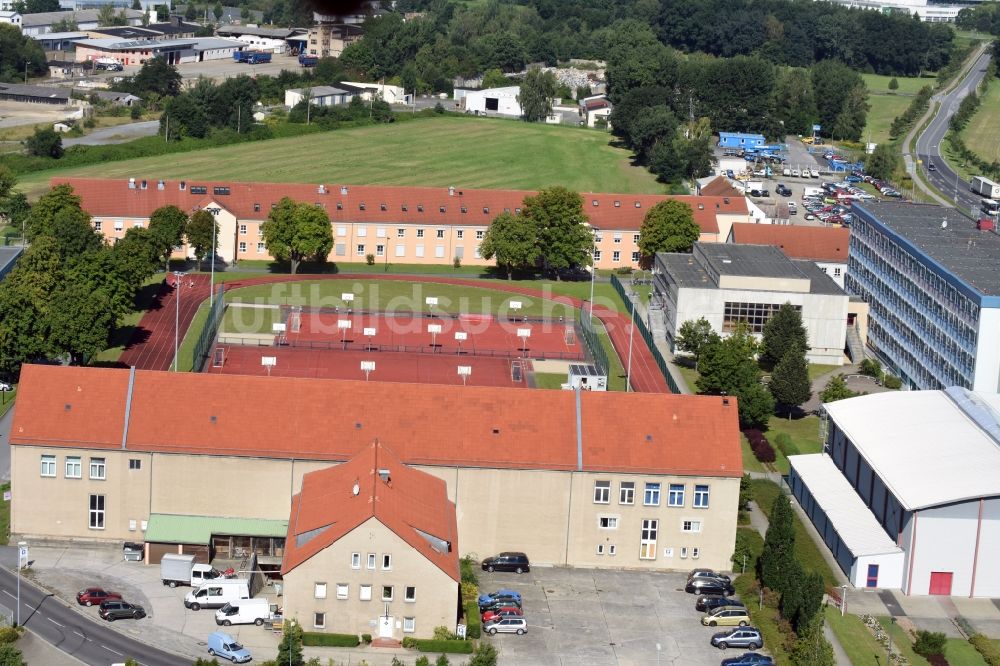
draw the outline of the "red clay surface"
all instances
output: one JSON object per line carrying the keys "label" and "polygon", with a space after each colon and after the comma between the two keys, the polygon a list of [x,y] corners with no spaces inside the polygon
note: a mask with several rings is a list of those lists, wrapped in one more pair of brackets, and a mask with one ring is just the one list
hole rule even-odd
{"label": "red clay surface", "polygon": [[389,352],[339,351],[281,347],[255,347],[232,345],[216,345],[215,349],[224,348],[224,363],[222,367],[214,367],[211,361],[205,371],[213,373],[268,376],[268,369],[262,365],[262,357],[274,357],[276,361],[269,374],[275,376],[358,380],[366,378],[361,368],[361,361],[375,361],[375,370],[368,375],[369,381],[462,385],[463,381],[457,370],[458,366],[472,367],[467,386],[527,387],[526,373],[530,368],[530,361],[520,361],[522,368],[521,381],[512,381],[512,365],[517,360],[441,353],[419,354]]}
{"label": "red clay surface", "polygon": [[[165,299],[159,310],[147,313],[140,322],[138,335],[122,355],[120,363],[144,369],[168,370],[172,359],[173,335],[172,318],[164,317],[163,310],[172,310],[173,300]],[[540,298],[545,296],[540,289],[510,285],[499,281],[423,276],[417,278],[399,275],[376,275],[339,274],[335,275],[273,275],[226,282],[226,290],[259,284],[295,281],[330,280],[382,280],[432,283],[490,289]],[[670,393],[669,388],[645,342],[637,333],[633,342],[631,365],[633,391]],[[631,327],[629,315],[604,308],[594,308],[594,316],[602,321],[624,367],[628,368],[629,332]],[[557,296],[550,299],[581,308],[585,301],[571,297]],[[166,358],[161,354],[145,353],[145,347],[170,350]],[[192,310],[190,316],[181,318],[182,337],[194,315]],[[193,276],[196,281],[208,282],[208,276]],[[182,298],[182,309],[194,299]],[[203,291],[202,301],[208,295],[206,286]],[[200,287],[196,284],[192,291],[197,293]]]}
{"label": "red clay surface", "polygon": [[[461,351],[474,355],[523,356],[579,360],[586,357],[572,325],[549,320],[515,322],[479,315],[462,315],[457,318],[404,315],[391,316],[381,313],[348,314],[305,312],[298,314],[285,311],[287,330],[283,339],[291,346],[306,346],[312,348],[328,348],[367,349],[372,346],[391,351],[418,351],[454,353]],[[300,320],[299,332],[294,332],[290,320],[296,317]],[[350,329],[340,329],[338,325],[340,321],[350,322]],[[528,331],[528,337],[523,339],[517,335],[520,330]],[[466,339],[461,341],[456,338],[456,333],[465,333]],[[430,327],[440,326],[440,332],[430,333]],[[367,335],[366,330],[374,329],[374,335]]]}
{"label": "red clay surface", "polygon": [[[182,340],[200,305],[209,295],[210,277],[206,275],[185,276],[179,288],[174,285],[175,278],[171,273],[161,286],[160,291],[149,310],[141,319],[135,333],[118,360],[120,365],[142,369],[166,370],[171,368],[174,356],[175,332],[175,318],[179,319],[179,339]],[[177,301],[179,289],[180,293],[179,308]]]}

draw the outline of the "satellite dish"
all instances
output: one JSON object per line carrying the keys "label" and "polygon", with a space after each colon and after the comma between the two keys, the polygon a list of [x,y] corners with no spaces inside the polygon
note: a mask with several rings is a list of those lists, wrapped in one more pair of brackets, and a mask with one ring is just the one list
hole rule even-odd
{"label": "satellite dish", "polygon": [[358,483],[355,483],[352,488],[352,492],[354,496],[358,496],[360,492],[360,487]]}
{"label": "satellite dish", "polygon": [[942,221],[941,225],[941,229],[946,229],[948,225],[948,223],[946,219]]}

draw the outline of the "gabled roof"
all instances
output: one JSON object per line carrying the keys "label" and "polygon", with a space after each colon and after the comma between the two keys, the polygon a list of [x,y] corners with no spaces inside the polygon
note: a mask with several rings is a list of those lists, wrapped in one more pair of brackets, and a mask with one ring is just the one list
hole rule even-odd
{"label": "gabled roof", "polygon": [[[49,25],[68,18],[79,24],[98,21],[100,9],[83,9],[81,10],[71,10],[22,14],[24,28],[28,27]],[[123,13],[127,19],[140,19],[145,12],[131,9],[116,9],[116,15]]]}
{"label": "gabled roof", "polygon": [[[216,374],[134,371],[115,369],[24,364],[22,368],[10,444],[308,460],[347,460],[377,437],[408,464],[488,468],[595,471],[725,477],[740,477],[742,470],[736,399],[712,396],[584,391],[581,396],[582,449],[578,450],[576,395],[570,391],[394,383]],[[260,406],[253,396],[267,396],[267,418],[260,418]],[[184,414],[186,428],[176,428],[177,414]]]}
{"label": "gabled roof", "polygon": [[[265,220],[272,206],[286,195],[297,201],[323,205],[332,222],[485,226],[506,208],[512,212],[521,207],[524,199],[536,191],[455,188],[453,194],[445,187],[367,186],[335,184],[250,183],[196,180],[164,180],[162,190],[157,179],[147,179],[147,189],[140,188],[141,177],[136,177],[137,187],[131,190],[127,179],[58,178],[51,179],[51,185],[68,183],[81,198],[83,209],[94,217],[148,218],[160,206],[174,205],[188,212],[212,203],[228,210],[241,220]],[[639,231],[647,210],[658,202],[672,199],[689,203],[702,233],[718,233],[717,214],[749,215],[745,197],[678,196],[639,194],[581,193],[584,211],[594,229]],[[191,186],[207,186],[208,194],[192,194]],[[213,196],[215,187],[229,188],[229,195]]]}
{"label": "gabled roof", "polygon": [[372,518],[380,522],[456,581],[460,579],[455,505],[448,500],[446,483],[442,479],[405,466],[390,448],[376,441],[366,445],[344,464],[305,474],[301,492],[293,497],[281,573],[286,575],[295,568]]}
{"label": "gabled roof", "polygon": [[850,232],[849,228],[741,223],[733,223],[731,233],[731,242],[740,244],[777,246],[788,258],[846,263],[848,258],[848,247]]}
{"label": "gabled roof", "polygon": [[722,197],[730,197],[743,199],[744,195],[734,187],[727,177],[717,176],[705,185],[699,188],[699,196]]}

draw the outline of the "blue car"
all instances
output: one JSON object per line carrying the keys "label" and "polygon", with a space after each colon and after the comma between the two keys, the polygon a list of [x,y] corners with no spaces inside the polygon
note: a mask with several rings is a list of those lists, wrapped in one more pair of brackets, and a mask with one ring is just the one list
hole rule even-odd
{"label": "blue car", "polygon": [[749,652],[737,657],[733,657],[722,660],[721,666],[772,666],[774,662],[771,657],[751,652]]}
{"label": "blue car", "polygon": [[520,605],[521,599],[521,594],[515,590],[502,588],[492,593],[481,594],[478,599],[479,606],[489,605],[495,601],[500,601],[510,599],[516,600]]}

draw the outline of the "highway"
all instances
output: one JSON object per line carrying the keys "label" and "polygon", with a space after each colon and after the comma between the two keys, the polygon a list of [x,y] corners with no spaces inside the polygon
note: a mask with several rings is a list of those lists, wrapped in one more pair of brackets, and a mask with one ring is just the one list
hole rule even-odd
{"label": "highway", "polygon": [[[167,653],[130,638],[115,630],[98,620],[90,620],[58,599],[34,586],[22,576],[20,583],[21,607],[21,623],[42,639],[90,666],[108,666],[115,663],[123,663],[129,656],[145,666],[175,666],[192,663],[188,659]],[[14,573],[0,566],[0,603],[9,608],[14,608],[16,617],[17,582]],[[137,621],[131,620],[120,622],[150,622],[146,619]]]}
{"label": "highway", "polygon": [[[939,110],[922,134],[918,138],[916,144],[917,157],[921,162],[917,168],[921,169],[924,177],[948,199],[956,202],[961,209],[978,212],[982,198],[971,191],[968,182],[963,180],[950,168],[941,155],[945,135],[948,131],[950,119],[958,109],[962,99],[975,90],[984,77],[990,56],[988,48],[978,59],[962,81],[946,94],[935,96],[932,101],[940,102]],[[928,171],[927,164],[934,163],[936,171]]]}

